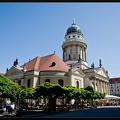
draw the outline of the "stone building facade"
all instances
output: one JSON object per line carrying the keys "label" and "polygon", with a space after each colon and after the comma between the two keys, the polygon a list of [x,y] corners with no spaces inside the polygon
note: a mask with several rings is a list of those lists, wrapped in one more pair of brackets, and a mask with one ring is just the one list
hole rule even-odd
{"label": "stone building facade", "polygon": [[84,39],[84,37],[80,27],[75,24],[75,20],[73,20],[73,22],[71,26],[67,29],[65,36],[65,42],[64,40],[62,45],[63,55],[63,60],[56,55],[55,53],[41,57],[38,56],[27,62],[22,65],[19,65],[18,60],[17,58],[13,63],[13,67],[12,65],[11,68],[6,70],[5,76],[6,76],[15,82],[16,82],[21,85],[25,84],[29,87],[35,87],[47,81],[52,83],[53,84],[59,83],[62,86],[66,85],[70,85],[74,86],[78,88],[82,88],[88,85],[92,85],[94,88],[96,90],[103,93],[110,94],[109,89],[109,78],[108,73],[101,64],[101,59],[99,67],[94,67],[94,64],[91,65],[91,67],[88,67],[87,56],[86,52],[87,48],[87,45]]}
{"label": "stone building facade", "polygon": [[110,95],[120,96],[120,78],[118,77],[116,78],[110,78],[109,83],[110,83],[109,86],[110,91]]}

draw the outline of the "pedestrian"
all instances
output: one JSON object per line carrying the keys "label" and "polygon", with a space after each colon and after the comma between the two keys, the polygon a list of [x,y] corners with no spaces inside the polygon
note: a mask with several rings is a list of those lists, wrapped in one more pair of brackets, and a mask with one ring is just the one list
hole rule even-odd
{"label": "pedestrian", "polygon": [[28,101],[25,105],[25,109],[27,112],[28,109],[28,105],[29,107]]}
{"label": "pedestrian", "polygon": [[8,112],[9,111],[11,106],[11,102],[10,99],[7,99],[6,104],[6,111]]}
{"label": "pedestrian", "polygon": [[4,100],[2,100],[1,107],[4,108],[5,106]]}
{"label": "pedestrian", "polygon": [[14,112],[15,108],[15,104],[13,102],[10,107],[10,113],[12,114]]}
{"label": "pedestrian", "polygon": [[75,111],[77,111],[78,105],[79,104],[77,99],[75,99],[74,103]]}

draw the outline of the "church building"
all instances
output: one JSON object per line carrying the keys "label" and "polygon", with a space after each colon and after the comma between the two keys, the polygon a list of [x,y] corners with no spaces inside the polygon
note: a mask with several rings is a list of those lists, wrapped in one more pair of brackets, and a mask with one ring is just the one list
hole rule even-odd
{"label": "church building", "polygon": [[88,67],[87,54],[86,55],[87,46],[86,42],[85,42],[83,34],[80,27],[75,24],[75,19],[73,19],[73,22],[70,27],[68,27],[64,37],[65,39],[63,42],[62,46],[63,54],[63,59],[62,59],[58,56],[57,56],[55,52],[51,54],[42,57],[38,56],[21,65],[19,65],[18,59],[16,59],[10,69],[7,68],[5,75],[7,77],[20,85],[26,84],[29,87],[37,87],[37,86],[46,82],[49,82],[53,84],[59,84],[62,86],[66,85],[70,85],[74,86],[78,88],[82,88],[88,86],[88,85],[92,85],[96,91],[98,91],[104,93],[104,92],[109,95],[110,94],[109,89],[109,79],[108,72],[102,66],[101,61],[100,59],[100,64],[98,67],[94,67],[94,64],[91,65],[91,67]]}

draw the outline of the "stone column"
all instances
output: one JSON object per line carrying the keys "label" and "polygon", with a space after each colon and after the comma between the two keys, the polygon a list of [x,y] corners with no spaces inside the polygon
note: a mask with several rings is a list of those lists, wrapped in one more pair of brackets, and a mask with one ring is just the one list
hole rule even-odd
{"label": "stone column", "polygon": [[100,83],[102,83],[101,87],[102,85],[102,92],[103,94],[103,89],[104,85],[103,87],[103,81]]}
{"label": "stone column", "polygon": [[96,92],[96,78],[94,81],[95,90]]}
{"label": "stone column", "polygon": [[99,80],[97,78],[97,90],[99,93]]}
{"label": "stone column", "polygon": [[85,62],[85,52],[83,47],[83,59]]}
{"label": "stone column", "polygon": [[65,51],[63,51],[63,61],[65,61]]}
{"label": "stone column", "polygon": [[66,47],[66,59],[67,61],[69,57],[68,56],[68,49]]}
{"label": "stone column", "polygon": [[86,56],[86,48],[85,51],[85,61],[87,61]]}
{"label": "stone column", "polygon": [[83,46],[82,49],[82,60],[84,60],[83,51]]}
{"label": "stone column", "polygon": [[106,86],[106,94],[108,94],[108,87],[107,82],[105,88]]}
{"label": "stone column", "polygon": [[109,87],[109,83],[105,83],[107,84],[107,93],[109,96],[110,92]]}
{"label": "stone column", "polygon": [[104,87],[105,84],[104,81],[102,82],[103,94],[105,92]]}
{"label": "stone column", "polygon": [[98,80],[96,78],[96,85],[97,83],[96,87],[96,91],[98,91]]}
{"label": "stone column", "polygon": [[83,52],[84,60],[85,62],[85,48],[83,48]]}
{"label": "stone column", "polygon": [[21,85],[25,84],[24,83],[24,79],[21,79]]}
{"label": "stone column", "polygon": [[105,93],[108,94],[108,87],[106,81],[105,84]]}
{"label": "stone column", "polygon": [[80,47],[79,51],[80,49],[80,56],[82,60],[82,47]]}
{"label": "stone column", "polygon": [[99,79],[99,83],[100,87],[99,88],[100,92],[102,92],[101,86],[102,88],[101,83],[101,81]]}

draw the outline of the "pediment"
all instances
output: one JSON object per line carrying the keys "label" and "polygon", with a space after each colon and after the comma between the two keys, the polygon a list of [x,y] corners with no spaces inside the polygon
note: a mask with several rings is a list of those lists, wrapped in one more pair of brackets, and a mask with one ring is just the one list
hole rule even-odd
{"label": "pediment", "polygon": [[78,69],[79,70],[74,70],[74,74],[81,75],[83,75],[81,76],[85,75],[82,70]]}
{"label": "pediment", "polygon": [[24,69],[18,66],[17,67],[13,66],[6,72],[6,76],[12,75],[19,74],[23,73],[22,69]]}
{"label": "pediment", "polygon": [[96,71],[97,74],[106,78],[110,78],[109,77],[104,68],[101,68],[97,70]]}

